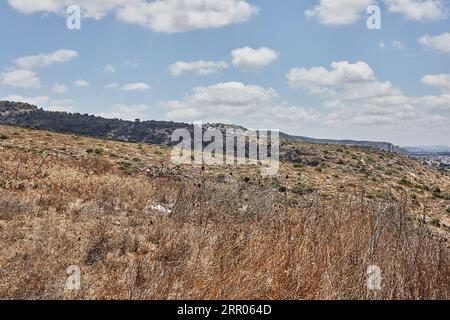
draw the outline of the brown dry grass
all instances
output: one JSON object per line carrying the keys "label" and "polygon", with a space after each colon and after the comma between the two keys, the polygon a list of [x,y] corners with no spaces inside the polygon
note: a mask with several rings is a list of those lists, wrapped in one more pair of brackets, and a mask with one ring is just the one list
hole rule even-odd
{"label": "brown dry grass", "polygon": [[[318,196],[294,202],[286,195],[269,186],[215,178],[199,171],[195,177],[185,178],[180,175],[159,176],[142,173],[125,174],[105,156],[85,155],[77,157],[48,152],[29,151],[19,148],[1,147],[0,156],[0,298],[41,299],[370,299],[448,299],[450,290],[449,248],[445,238],[433,232],[428,221],[419,219],[412,212],[408,201],[386,195],[384,200],[367,198],[361,186],[351,194],[346,191],[337,192],[326,198]],[[65,290],[66,267],[77,264],[81,270],[81,291]],[[371,291],[366,288],[367,267],[378,264],[382,271],[382,291]],[[155,205],[171,209],[171,213],[161,212]]]}

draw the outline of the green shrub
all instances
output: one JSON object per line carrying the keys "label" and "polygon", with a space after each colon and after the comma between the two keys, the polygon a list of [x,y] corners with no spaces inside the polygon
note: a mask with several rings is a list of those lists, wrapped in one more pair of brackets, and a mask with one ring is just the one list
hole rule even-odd
{"label": "green shrub", "polygon": [[94,151],[94,152],[96,155],[100,155],[103,154],[103,150],[100,148],[96,148]]}
{"label": "green shrub", "polygon": [[122,161],[118,162],[119,167],[124,173],[128,175],[132,175],[132,174],[137,172],[136,168],[133,167],[131,163],[125,161]]}
{"label": "green shrub", "polygon": [[280,183],[277,177],[272,177],[271,183],[272,187],[277,188],[279,188],[281,184]]}
{"label": "green shrub", "polygon": [[302,195],[312,193],[317,190],[315,188],[309,185],[302,183],[300,183],[292,187],[290,191],[295,194]]}
{"label": "green shrub", "polygon": [[407,186],[412,187],[413,185],[414,184],[405,177],[402,177],[399,182],[399,184],[404,185],[402,186]]}
{"label": "green shrub", "polygon": [[432,187],[431,191],[434,193],[439,194],[441,193],[441,189],[439,187],[435,186],[433,187]]}
{"label": "green shrub", "polygon": [[430,222],[430,224],[436,227],[441,227],[441,223],[439,219],[437,218],[433,218]]}

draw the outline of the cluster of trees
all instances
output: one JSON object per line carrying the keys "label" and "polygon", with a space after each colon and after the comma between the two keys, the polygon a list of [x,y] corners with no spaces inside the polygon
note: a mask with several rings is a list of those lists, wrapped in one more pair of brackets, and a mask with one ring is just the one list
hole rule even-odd
{"label": "cluster of trees", "polygon": [[178,123],[166,121],[140,121],[137,119],[134,121],[128,121],[117,119],[107,119],[87,114],[60,112],[51,112],[26,104],[5,101],[0,103],[0,123],[6,124],[17,125],[28,128],[49,130],[57,132],[68,133],[93,137],[125,141],[155,144],[170,144],[171,135],[174,130],[182,128],[193,130],[192,125],[183,123]]}
{"label": "cluster of trees", "polygon": [[27,112],[29,112],[37,110],[37,107],[29,104],[20,102],[0,101],[0,115],[12,113]]}

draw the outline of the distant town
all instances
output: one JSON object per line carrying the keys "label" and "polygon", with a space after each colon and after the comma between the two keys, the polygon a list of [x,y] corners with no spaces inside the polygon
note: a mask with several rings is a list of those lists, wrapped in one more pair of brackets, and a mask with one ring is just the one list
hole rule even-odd
{"label": "distant town", "polygon": [[419,159],[422,163],[432,167],[440,171],[446,172],[450,171],[450,148],[443,146],[437,146],[435,147],[408,147],[404,148],[407,152],[409,156]]}

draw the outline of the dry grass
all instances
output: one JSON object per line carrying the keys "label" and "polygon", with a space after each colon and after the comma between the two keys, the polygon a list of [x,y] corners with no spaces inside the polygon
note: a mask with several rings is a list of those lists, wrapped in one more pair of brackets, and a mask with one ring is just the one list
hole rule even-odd
{"label": "dry grass", "polygon": [[[195,177],[185,178],[181,175],[159,176],[153,173],[125,173],[106,156],[86,155],[75,157],[53,153],[28,152],[19,148],[1,148],[0,153],[0,279],[0,298],[43,299],[336,299],[448,299],[450,290],[449,248],[445,238],[434,232],[428,220],[418,219],[407,200],[386,194],[384,200],[367,198],[363,186],[354,188],[355,192],[338,191],[325,198],[316,193],[307,199],[299,198],[295,201],[271,186],[234,180],[217,179],[199,170]],[[77,264],[81,270],[81,291],[65,290],[66,267]],[[382,291],[371,291],[366,288],[367,267],[378,264],[382,271]]]}

